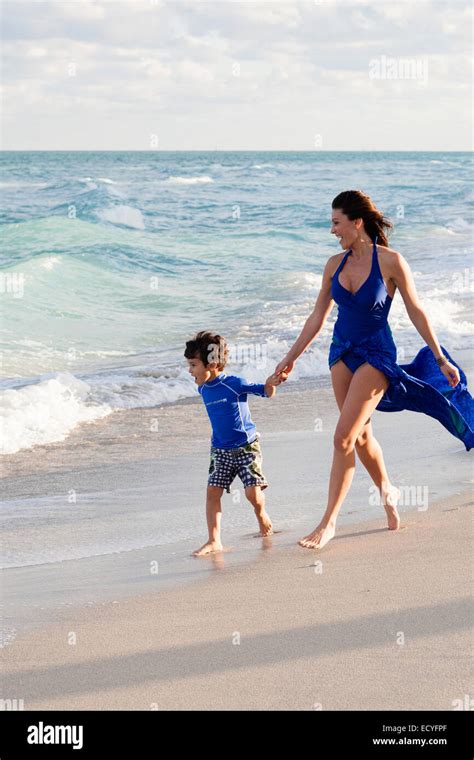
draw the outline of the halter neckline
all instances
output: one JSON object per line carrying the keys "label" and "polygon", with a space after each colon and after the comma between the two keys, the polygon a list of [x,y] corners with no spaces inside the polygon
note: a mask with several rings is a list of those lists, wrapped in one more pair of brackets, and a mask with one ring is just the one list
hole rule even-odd
{"label": "halter neckline", "polygon": [[[372,254],[374,254],[378,237],[376,234],[375,237],[373,241],[372,242]],[[352,247],[350,247],[346,255],[347,256],[352,253]]]}
{"label": "halter neckline", "polygon": [[[344,257],[339,266],[336,275],[337,283],[341,289],[354,299],[370,280],[371,280],[377,255],[376,240],[377,242],[377,234],[373,241],[372,255],[370,272],[366,279],[354,293],[353,293],[340,283],[339,274],[343,267],[348,257],[352,253],[352,249],[351,247]],[[390,298],[388,295],[388,290],[386,295]]]}

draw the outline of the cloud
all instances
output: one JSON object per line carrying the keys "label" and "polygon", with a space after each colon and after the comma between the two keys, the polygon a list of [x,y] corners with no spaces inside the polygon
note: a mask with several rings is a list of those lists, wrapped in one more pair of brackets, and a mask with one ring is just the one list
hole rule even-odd
{"label": "cloud", "polygon": [[[398,122],[415,123],[414,137],[421,150],[450,139],[454,147],[470,147],[470,29],[472,14],[469,2],[448,3],[443,0],[352,2],[348,0],[267,0],[263,2],[240,0],[76,0],[5,2],[3,6],[3,91],[5,148],[99,148],[90,125],[92,119],[98,134],[107,133],[107,147],[111,148],[110,121],[119,119],[116,148],[144,149],[143,136],[159,128],[162,147],[170,149],[205,148],[218,142],[222,147],[249,149],[279,146],[310,149],[315,125],[326,134],[325,147],[351,149],[366,143],[366,122],[380,124],[380,137],[373,136],[374,148],[397,148],[397,133],[383,126],[392,119],[395,100]],[[369,75],[371,60],[412,59],[427,67],[428,79],[424,84],[415,78],[373,80]],[[186,119],[193,144],[183,144],[175,127]],[[437,115],[437,124],[430,124],[427,146],[421,121],[427,112]],[[406,144],[405,134],[398,131],[401,147]],[[349,119],[352,130],[339,130]],[[40,119],[42,130],[30,129]],[[457,113],[450,123],[448,113]]]}

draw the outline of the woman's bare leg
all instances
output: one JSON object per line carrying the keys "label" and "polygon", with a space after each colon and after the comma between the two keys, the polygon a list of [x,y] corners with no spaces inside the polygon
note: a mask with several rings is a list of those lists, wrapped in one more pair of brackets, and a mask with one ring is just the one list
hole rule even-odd
{"label": "woman's bare leg", "polygon": [[386,512],[388,528],[391,530],[397,530],[400,526],[400,518],[397,509],[397,505],[400,493],[398,488],[391,484],[386,468],[381,447],[379,443],[373,434],[370,419],[362,430],[356,442],[356,450],[359,458],[379,490],[384,507]]}
{"label": "woman's bare leg", "polygon": [[334,535],[337,515],[351,484],[355,468],[355,445],[363,427],[378,404],[389,384],[387,377],[372,365],[365,363],[354,373],[344,401],[334,437],[334,450],[329,487],[327,508],[321,521],[314,531],[304,538],[298,543],[307,548],[322,548]]}
{"label": "woman's bare leg", "polygon": [[[378,489],[387,515],[388,529],[393,530],[400,528],[400,519],[397,509],[397,504],[399,497],[399,489],[392,485],[386,469],[381,446],[374,436],[370,417],[365,423],[356,441],[356,451],[359,458]],[[331,369],[331,374],[334,393],[339,409],[341,410],[354,373],[342,361],[338,361]]]}

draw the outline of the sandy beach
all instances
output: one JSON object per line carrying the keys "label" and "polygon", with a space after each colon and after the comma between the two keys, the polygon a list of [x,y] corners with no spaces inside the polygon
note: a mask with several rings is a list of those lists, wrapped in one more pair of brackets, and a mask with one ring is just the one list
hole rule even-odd
{"label": "sandy beach", "polygon": [[[66,441],[4,458],[5,517],[4,554],[12,564],[2,571],[3,630],[3,697],[23,700],[24,709],[270,709],[449,710],[472,691],[469,606],[472,570],[472,467],[470,454],[433,419],[409,412],[374,415],[374,430],[383,447],[391,478],[402,489],[400,532],[387,532],[382,506],[374,503],[370,478],[358,462],[352,488],[342,509],[337,537],[318,554],[298,547],[295,541],[313,527],[324,509],[337,409],[329,387],[310,383],[284,386],[275,400],[252,398],[252,412],[261,434],[265,469],[268,478],[267,503],[278,533],[270,539],[254,538],[256,523],[238,483],[223,503],[224,554],[198,559],[189,556],[205,537],[204,498],[210,427],[199,400],[155,409],[130,410],[78,428]],[[150,421],[158,417],[160,435],[150,431]],[[65,498],[72,488],[78,498],[73,504]]]}
{"label": "sandy beach", "polygon": [[406,710],[415,709],[450,710],[472,690],[470,613],[472,525],[472,501],[466,493],[431,505],[427,512],[408,512],[398,533],[385,531],[382,519],[343,529],[330,545],[317,555],[294,546],[284,539],[265,540],[254,563],[227,566],[226,556],[205,559],[215,572],[198,584],[80,610],[66,620],[20,638],[3,650],[3,693],[23,699],[25,709],[165,710],[178,709]]}

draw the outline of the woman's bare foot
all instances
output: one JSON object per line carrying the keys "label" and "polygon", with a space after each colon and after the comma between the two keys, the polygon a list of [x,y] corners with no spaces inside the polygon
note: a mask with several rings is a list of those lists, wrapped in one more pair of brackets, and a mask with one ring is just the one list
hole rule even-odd
{"label": "woman's bare foot", "polygon": [[400,497],[400,490],[391,484],[387,489],[383,488],[381,490],[381,497],[387,516],[388,530],[398,530],[400,527],[400,517],[397,508],[397,504]]}
{"label": "woman's bare foot", "polygon": [[323,526],[318,526],[313,532],[299,541],[297,543],[305,548],[314,549],[320,549],[328,543],[335,535],[335,524],[331,524],[325,527]]}
{"label": "woman's bare foot", "polygon": [[270,517],[265,510],[258,512],[256,509],[255,512],[259,525],[260,531],[260,535],[264,537],[268,536],[273,534],[273,529]]}
{"label": "woman's bare foot", "polygon": [[220,541],[208,541],[201,547],[197,550],[193,552],[193,556],[202,556],[216,552],[222,551],[223,547]]}

